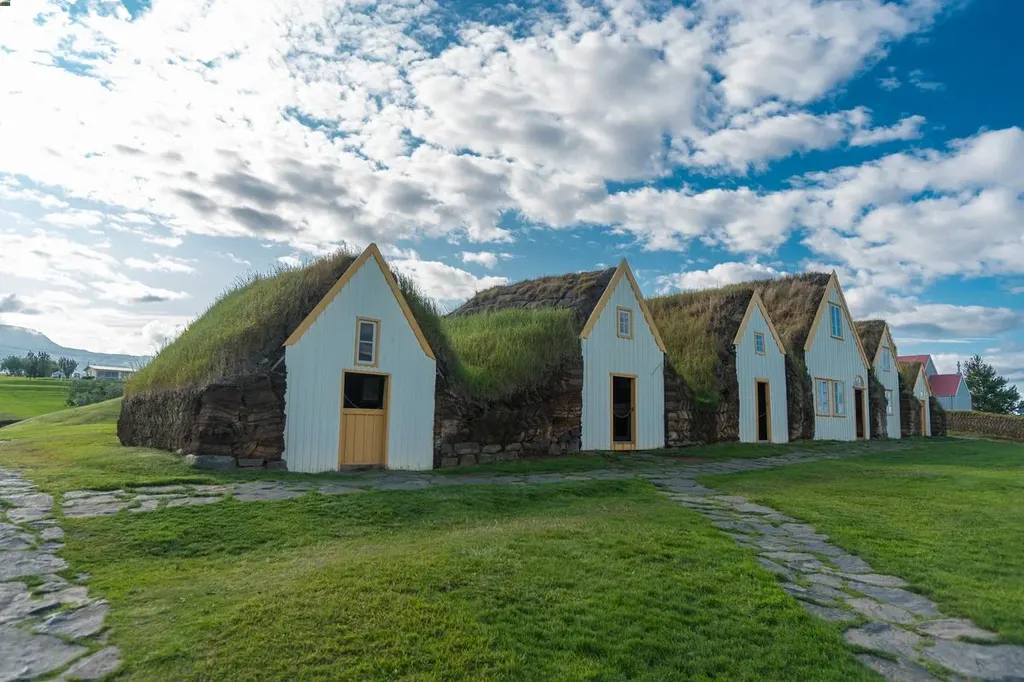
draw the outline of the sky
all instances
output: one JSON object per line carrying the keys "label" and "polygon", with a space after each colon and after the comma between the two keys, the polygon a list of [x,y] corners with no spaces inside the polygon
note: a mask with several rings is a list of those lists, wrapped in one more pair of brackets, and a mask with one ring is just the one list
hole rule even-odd
{"label": "sky", "polygon": [[854,317],[888,319],[901,354],[932,353],[941,372],[955,371],[957,360],[978,352],[1024,388],[1024,90],[1021,86],[1023,3],[1004,0],[742,0],[503,3],[416,0],[331,2],[263,0],[14,0],[0,14],[0,322],[39,330],[64,345],[105,352],[151,354],[247,272],[294,266],[338,248],[378,243],[391,263],[449,309],[482,288],[535,276],[601,268],[627,257],[648,296],[812,270],[838,272]]}

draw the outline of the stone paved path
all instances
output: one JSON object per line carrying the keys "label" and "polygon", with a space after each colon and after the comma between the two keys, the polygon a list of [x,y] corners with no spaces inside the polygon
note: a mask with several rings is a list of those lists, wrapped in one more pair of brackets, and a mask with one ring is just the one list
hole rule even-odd
{"label": "stone paved path", "polygon": [[[79,575],[73,579],[65,578],[67,563],[57,555],[63,544],[63,533],[53,515],[54,499],[17,474],[0,470],[0,682],[44,678],[62,680],[98,680],[121,666],[121,656],[117,646],[107,646],[103,627],[108,608],[105,601],[90,599],[86,585],[89,576]],[[62,673],[56,678],[49,677],[58,672]]]}
{"label": "stone paved path", "polygon": [[[901,578],[876,573],[865,561],[840,549],[812,527],[769,508],[704,487],[694,480],[698,476],[756,470],[830,459],[843,459],[900,447],[893,445],[838,454],[792,453],[784,456],[690,464],[651,457],[651,466],[639,469],[611,469],[569,473],[440,475],[436,473],[372,471],[346,479],[258,481],[209,485],[146,486],[114,491],[72,491],[61,498],[61,511],[68,517],[107,516],[126,510],[132,514],[189,505],[215,504],[229,498],[247,502],[289,499],[314,492],[325,495],[359,494],[371,490],[416,490],[429,487],[498,484],[518,485],[640,478],[649,480],[672,499],[710,519],[714,525],[757,554],[760,564],[778,576],[784,589],[816,617],[847,625],[846,641],[881,654],[859,654],[857,658],[892,682],[940,682],[930,670],[945,670],[946,680],[1024,681],[1024,647],[999,644],[997,635],[980,629],[968,620],[945,617],[933,602],[908,590]],[[29,678],[43,667],[52,672],[78,658],[61,680],[95,670],[116,668],[121,662],[115,646],[98,650],[102,643],[96,636],[106,611],[105,603],[89,601],[84,587],[71,586],[52,574],[66,566],[55,554],[61,533],[49,514],[53,500],[16,475],[0,473],[0,499],[17,498],[5,524],[0,524],[0,550],[18,558],[12,563],[0,562],[0,581],[15,579],[20,575],[41,575],[49,591],[29,602],[25,585],[12,589],[10,600],[0,591],[0,681]],[[38,614],[53,608],[42,603],[70,590],[78,590],[77,617],[41,619]],[[23,670],[7,673],[6,651],[17,651],[25,661]],[[72,642],[37,633],[73,633]],[[16,628],[3,623],[8,613],[21,624]],[[39,610],[20,615],[30,602]],[[14,583],[0,582],[0,590]]]}

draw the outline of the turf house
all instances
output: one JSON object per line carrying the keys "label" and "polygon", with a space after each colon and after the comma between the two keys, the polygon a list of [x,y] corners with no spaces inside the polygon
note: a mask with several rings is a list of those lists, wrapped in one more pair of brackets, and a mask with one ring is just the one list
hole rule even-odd
{"label": "turf house", "polygon": [[458,358],[457,374],[449,386],[438,389],[435,437],[437,463],[442,466],[514,457],[524,454],[562,454],[584,450],[632,450],[664,447],[665,443],[689,440],[691,396],[678,377],[672,377],[666,390],[664,345],[628,264],[624,260],[617,268],[533,279],[482,291],[443,319],[444,329]]}
{"label": "turf house", "polygon": [[648,304],[664,339],[671,366],[680,373],[699,401],[708,407],[713,416],[706,425],[705,438],[710,441],[787,442],[789,438],[785,346],[753,283],[715,289],[681,293],[649,299]]}
{"label": "turf house", "polygon": [[885,437],[897,439],[901,437],[899,368],[897,360],[897,349],[888,324],[881,319],[855,322],[856,331],[859,335],[866,354],[872,365],[871,373],[878,382],[871,382],[868,399],[872,417],[871,436],[876,438]]}
{"label": "turf house", "polygon": [[933,436],[930,404],[933,402],[932,394],[924,364],[915,360],[905,360],[900,363],[900,378],[902,382],[901,399],[901,421],[902,435],[907,436]]}
{"label": "turf house", "polygon": [[435,307],[406,279],[393,277],[374,244],[357,256],[343,250],[302,267],[250,277],[223,295],[128,383],[117,430],[122,444],[157,447],[192,455],[196,466],[286,468],[309,472],[335,470],[345,465],[372,464],[405,469],[431,468],[435,381],[453,364]]}

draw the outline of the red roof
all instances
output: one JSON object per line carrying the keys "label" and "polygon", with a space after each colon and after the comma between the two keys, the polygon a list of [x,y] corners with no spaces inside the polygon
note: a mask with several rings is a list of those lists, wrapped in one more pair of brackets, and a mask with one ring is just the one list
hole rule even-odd
{"label": "red roof", "polygon": [[926,355],[913,355],[899,356],[898,359],[901,362],[918,362],[922,364],[922,365],[926,365],[930,358],[930,355],[924,354]]}
{"label": "red roof", "polygon": [[962,376],[958,374],[937,374],[928,378],[934,395],[943,397],[954,396],[958,390]]}

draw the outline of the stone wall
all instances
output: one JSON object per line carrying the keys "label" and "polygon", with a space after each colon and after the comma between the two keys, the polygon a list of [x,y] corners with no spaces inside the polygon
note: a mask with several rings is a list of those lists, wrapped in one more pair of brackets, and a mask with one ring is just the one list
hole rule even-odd
{"label": "stone wall", "polygon": [[199,388],[167,389],[125,396],[118,424],[118,437],[123,445],[151,447],[181,452],[197,466],[216,468],[232,468],[236,466],[251,468],[284,468],[282,457],[284,446],[284,373],[242,379],[232,383],[217,383]]}
{"label": "stone wall", "polygon": [[929,402],[931,433],[932,436],[946,436],[948,432],[948,412],[941,405],[935,397],[930,397]]}
{"label": "stone wall", "polygon": [[715,408],[697,403],[690,388],[666,358],[664,382],[665,386],[666,436],[666,447],[673,448],[685,447],[710,442],[714,437],[716,430]]}
{"label": "stone wall", "polygon": [[815,417],[813,393],[813,386],[810,376],[803,365],[793,360],[792,356],[787,354],[786,359],[787,405],[789,428],[789,440],[813,440],[815,431]]}
{"label": "stone wall", "polygon": [[901,437],[905,437],[918,436],[922,435],[921,410],[921,402],[909,391],[904,389],[902,382],[899,396],[900,402]]}
{"label": "stone wall", "polygon": [[872,368],[868,373],[868,402],[870,433],[871,439],[888,438],[885,387],[877,378],[875,372]]}
{"label": "stone wall", "polygon": [[435,398],[434,467],[446,467],[517,459],[521,456],[557,456],[581,451],[581,437],[583,375],[581,358],[579,363],[565,371],[549,385],[508,400],[486,402],[467,399],[450,390],[439,387]]}
{"label": "stone wall", "polygon": [[1003,415],[973,411],[947,411],[948,430],[952,432],[962,432],[1024,442],[1024,416]]}

